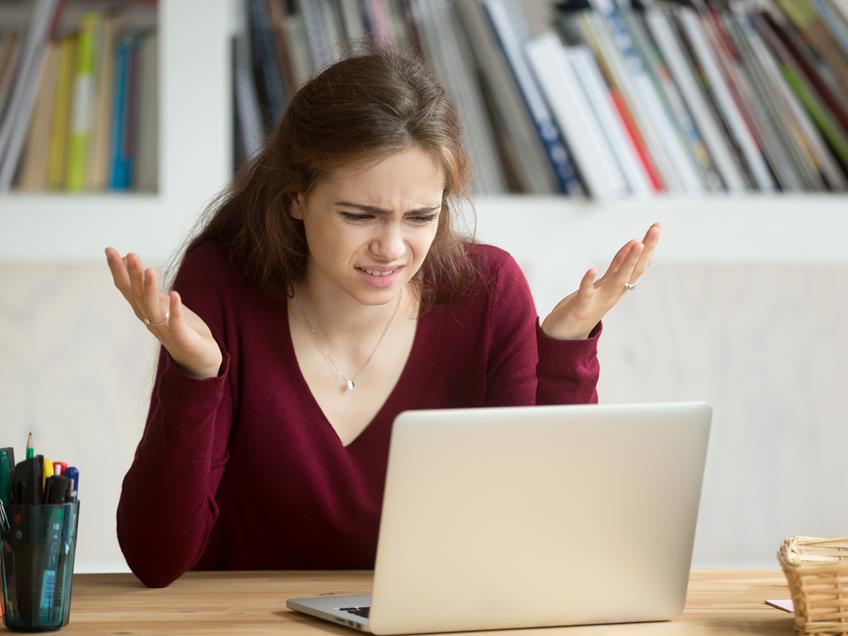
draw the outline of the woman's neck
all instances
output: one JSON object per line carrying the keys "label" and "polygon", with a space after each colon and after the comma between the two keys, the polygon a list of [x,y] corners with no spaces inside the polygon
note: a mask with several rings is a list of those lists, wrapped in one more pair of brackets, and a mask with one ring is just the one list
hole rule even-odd
{"label": "woman's neck", "polygon": [[418,295],[412,285],[407,285],[400,294],[400,299],[396,294],[389,302],[378,305],[366,305],[334,286],[330,287],[308,279],[295,286],[294,293],[300,303],[312,327],[318,330],[328,346],[332,347],[335,343],[349,343],[356,340],[370,340],[385,329],[388,321],[396,314],[396,319],[413,319],[418,312]]}

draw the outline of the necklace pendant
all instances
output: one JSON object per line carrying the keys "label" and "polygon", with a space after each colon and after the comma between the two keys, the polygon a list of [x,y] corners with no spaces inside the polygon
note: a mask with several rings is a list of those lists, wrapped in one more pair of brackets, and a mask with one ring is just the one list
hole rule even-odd
{"label": "necklace pendant", "polygon": [[346,380],[346,388],[349,392],[350,391],[354,390],[356,386],[356,381],[353,379],[348,379],[350,380]]}

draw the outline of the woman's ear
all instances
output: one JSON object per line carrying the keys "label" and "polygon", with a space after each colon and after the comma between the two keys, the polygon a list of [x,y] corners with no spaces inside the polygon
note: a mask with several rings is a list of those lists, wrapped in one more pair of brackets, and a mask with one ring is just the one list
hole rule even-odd
{"label": "woman's ear", "polygon": [[290,208],[290,214],[292,218],[299,220],[303,220],[304,195],[300,193],[296,193],[291,201]]}

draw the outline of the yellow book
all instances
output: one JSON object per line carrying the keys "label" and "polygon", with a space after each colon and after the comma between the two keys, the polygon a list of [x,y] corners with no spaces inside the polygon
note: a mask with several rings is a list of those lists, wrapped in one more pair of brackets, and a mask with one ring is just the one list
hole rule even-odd
{"label": "yellow book", "polygon": [[112,120],[112,103],[113,95],[116,34],[122,23],[121,15],[111,14],[103,18],[96,75],[96,93],[93,124],[88,158],[87,177],[87,188],[91,190],[102,191],[107,189],[109,170],[109,148]]}
{"label": "yellow book", "polygon": [[98,44],[102,22],[100,14],[93,11],[87,11],[81,17],[76,46],[73,99],[70,117],[66,181],[66,186],[69,191],[81,191],[85,188],[90,137],[93,123],[95,91],[94,72],[96,64]]}
{"label": "yellow book", "polygon": [[37,95],[24,152],[24,157],[18,184],[19,189],[27,191],[44,191],[47,187],[47,177],[52,115],[55,102],[60,46],[59,42],[50,42],[42,59],[42,66],[39,72]]}
{"label": "yellow book", "polygon": [[73,68],[76,43],[76,36],[72,34],[61,38],[58,67],[58,71],[53,118],[51,129],[48,162],[48,188],[53,189],[64,189],[65,181],[66,153],[68,138],[68,129],[73,86]]}

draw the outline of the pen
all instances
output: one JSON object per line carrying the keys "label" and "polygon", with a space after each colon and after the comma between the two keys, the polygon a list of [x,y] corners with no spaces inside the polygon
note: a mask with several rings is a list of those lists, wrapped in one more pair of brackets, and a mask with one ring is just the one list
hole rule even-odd
{"label": "pen", "polygon": [[79,479],[79,470],[74,466],[69,466],[65,472],[65,476],[69,479],[69,489],[67,495],[66,502],[72,502],[77,500]]}
{"label": "pen", "polygon": [[11,481],[12,481],[8,454],[4,449],[0,449],[0,500],[5,506],[9,506],[11,503]]}
{"label": "pen", "polygon": [[45,488],[47,479],[54,474],[53,462],[47,457],[43,456],[42,461],[42,469],[43,473],[42,482],[42,490]]}
{"label": "pen", "polygon": [[28,435],[26,449],[26,459],[31,459],[35,457],[35,453],[34,448],[32,442],[32,435],[31,431]]}

